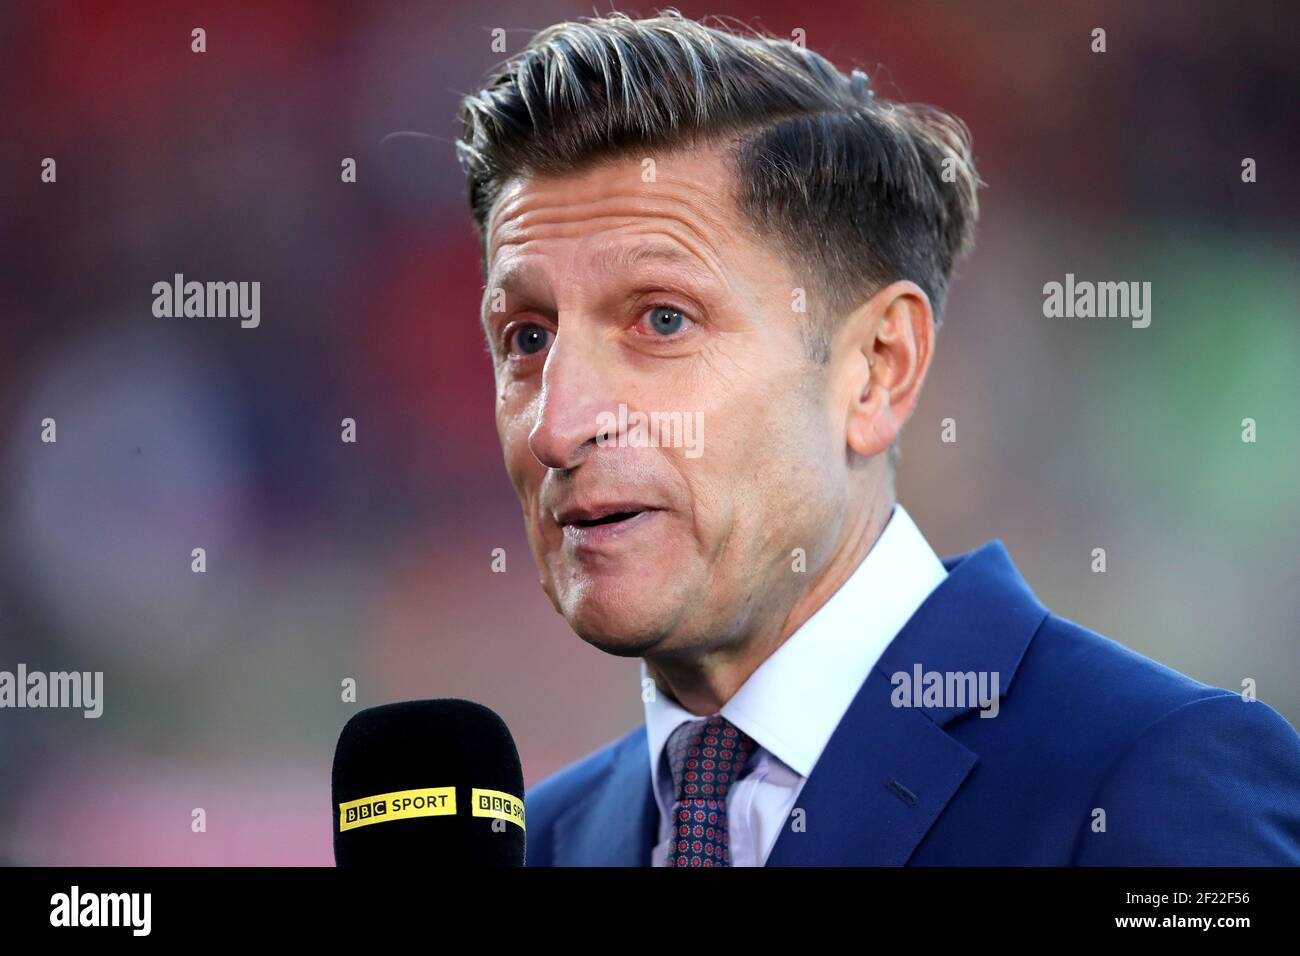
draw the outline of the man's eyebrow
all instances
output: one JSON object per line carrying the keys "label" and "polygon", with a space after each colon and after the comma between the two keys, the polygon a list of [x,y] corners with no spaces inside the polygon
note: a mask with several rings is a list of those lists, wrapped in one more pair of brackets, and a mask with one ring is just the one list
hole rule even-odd
{"label": "man's eyebrow", "polygon": [[[623,271],[630,271],[642,263],[661,263],[675,268],[699,283],[717,283],[717,275],[698,258],[680,247],[660,243],[648,243],[634,246],[624,245],[605,247],[595,254],[589,264],[591,270],[616,274]],[[520,285],[528,283],[528,275],[534,271],[533,264],[526,262],[513,261],[506,264],[486,288],[480,316],[481,323],[486,330],[489,324],[490,305],[496,290],[513,291]]]}

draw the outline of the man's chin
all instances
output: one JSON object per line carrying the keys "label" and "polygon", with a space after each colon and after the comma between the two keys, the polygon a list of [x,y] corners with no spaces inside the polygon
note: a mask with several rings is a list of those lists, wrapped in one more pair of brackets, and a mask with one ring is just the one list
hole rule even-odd
{"label": "man's chin", "polygon": [[585,599],[575,607],[565,607],[563,615],[571,628],[584,641],[609,654],[622,657],[642,657],[661,643],[670,634],[668,608],[661,604],[643,609],[631,606],[624,602],[611,606]]}

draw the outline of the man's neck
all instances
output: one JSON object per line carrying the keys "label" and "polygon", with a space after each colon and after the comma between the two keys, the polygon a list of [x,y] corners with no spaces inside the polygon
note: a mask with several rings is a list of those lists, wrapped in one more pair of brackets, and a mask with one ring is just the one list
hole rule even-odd
{"label": "man's neck", "polygon": [[893,489],[886,489],[881,496],[862,509],[840,547],[784,611],[784,616],[770,627],[757,630],[744,639],[684,660],[678,657],[666,661],[647,654],[645,665],[658,690],[667,694],[686,710],[698,716],[717,714],[761,664],[807,622],[851,576],[878,540],[894,509]]}

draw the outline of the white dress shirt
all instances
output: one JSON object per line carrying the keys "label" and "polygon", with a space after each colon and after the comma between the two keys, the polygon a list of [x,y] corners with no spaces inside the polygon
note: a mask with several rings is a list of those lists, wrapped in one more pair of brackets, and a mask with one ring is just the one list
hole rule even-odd
{"label": "white dress shirt", "polygon": [[[755,741],[757,748],[746,775],[734,783],[726,796],[732,866],[764,866],[805,782],[867,676],[896,635],[948,572],[901,504],[896,504],[883,532],[847,581],[799,628],[759,666],[719,712]],[[652,853],[652,866],[663,866],[670,840],[671,814],[675,796],[672,777],[660,760],[669,736],[681,723],[700,720],[660,691],[645,706],[651,778],[659,810],[659,840]],[[649,675],[641,662],[642,680]]]}

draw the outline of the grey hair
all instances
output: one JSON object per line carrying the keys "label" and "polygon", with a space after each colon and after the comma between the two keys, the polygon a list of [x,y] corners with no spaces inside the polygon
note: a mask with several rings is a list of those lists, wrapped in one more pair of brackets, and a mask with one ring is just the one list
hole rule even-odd
{"label": "grey hair", "polygon": [[486,268],[487,220],[504,184],[519,175],[572,173],[601,161],[655,149],[689,148],[704,142],[726,143],[735,164],[734,202],[759,236],[773,239],[797,272],[809,274],[814,316],[800,327],[805,346],[814,361],[827,362],[831,337],[841,318],[889,282],[909,278],[926,292],[939,323],[954,262],[971,248],[978,211],[978,185],[968,130],[960,120],[932,107],[888,102],[877,97],[866,74],[856,68],[846,75],[822,56],[787,39],[705,25],[668,8],[653,18],[633,19],[622,13],[549,26],[492,73],[480,91],[463,99],[460,116],[464,131],[456,145]]}

